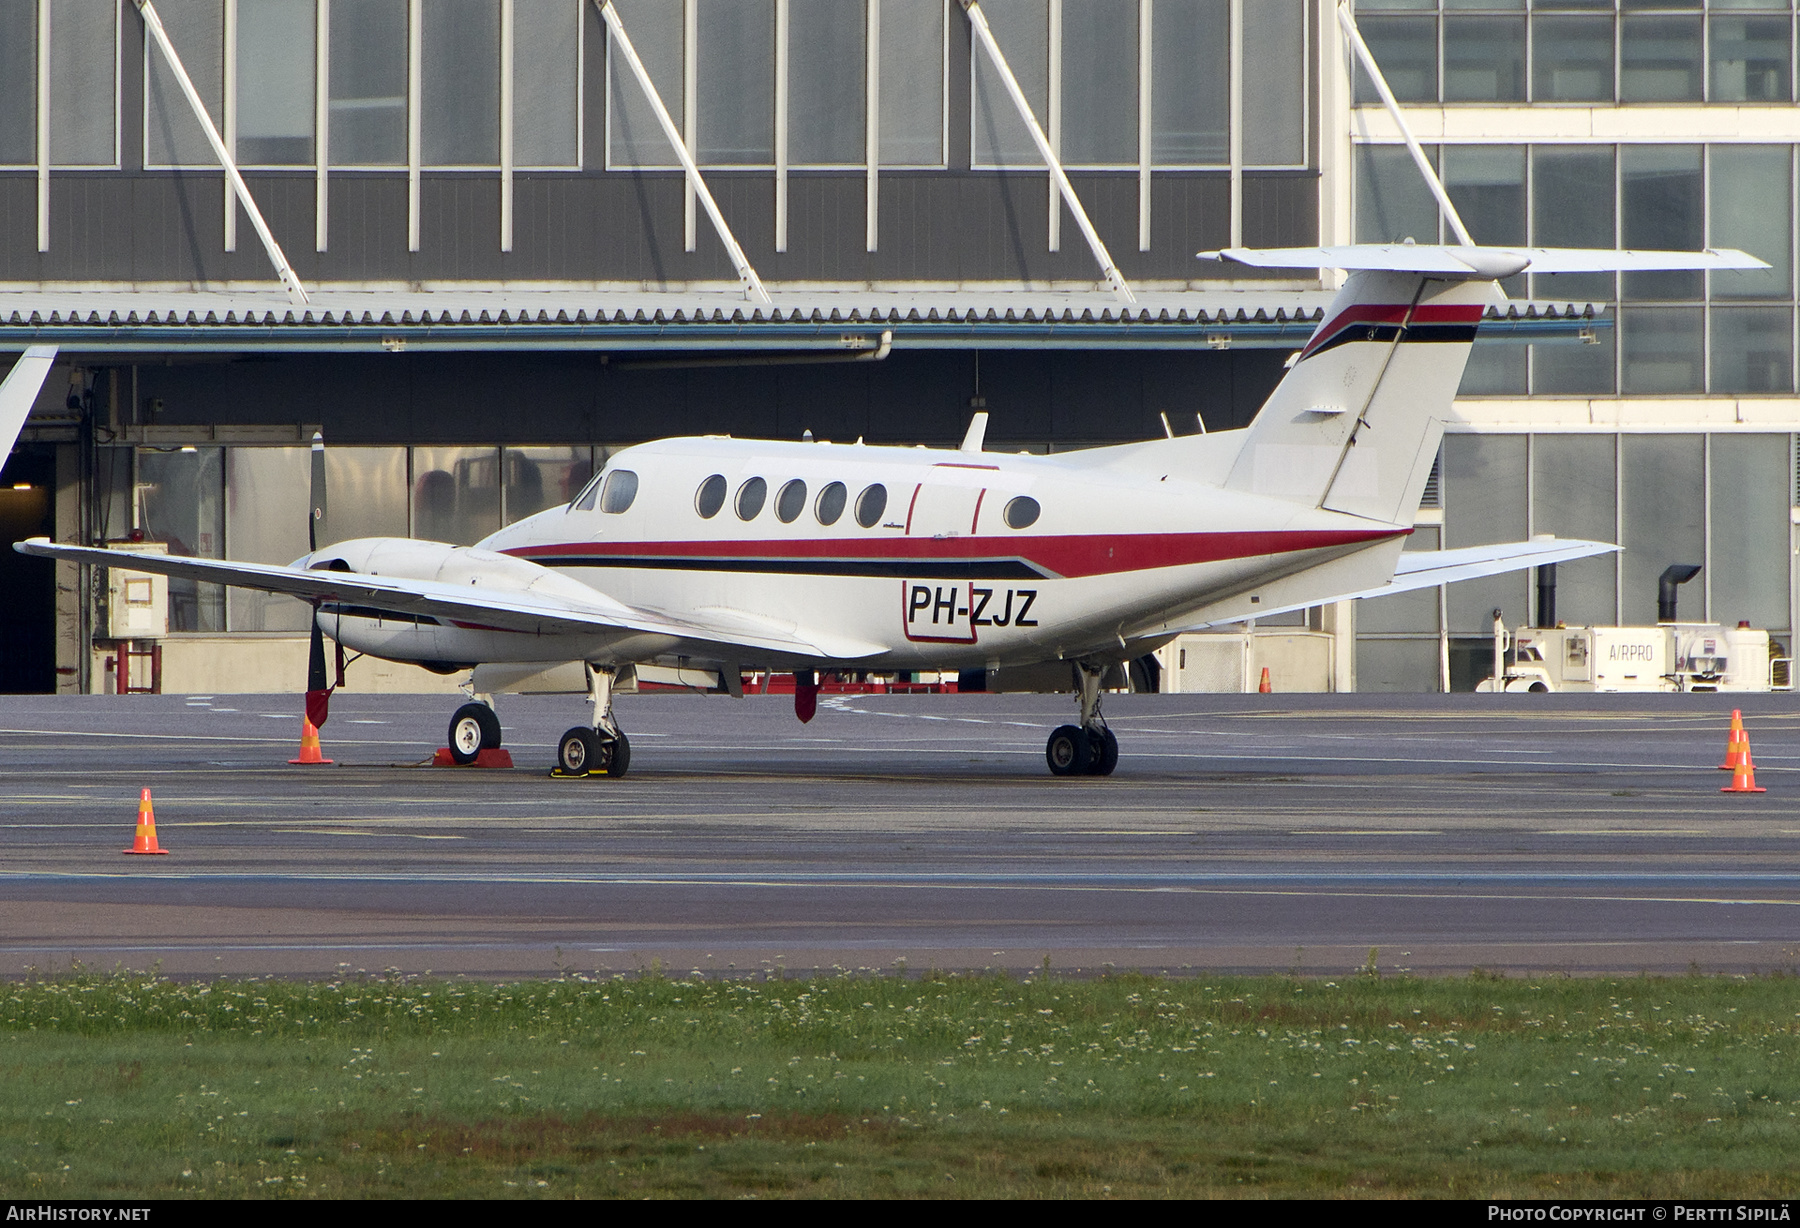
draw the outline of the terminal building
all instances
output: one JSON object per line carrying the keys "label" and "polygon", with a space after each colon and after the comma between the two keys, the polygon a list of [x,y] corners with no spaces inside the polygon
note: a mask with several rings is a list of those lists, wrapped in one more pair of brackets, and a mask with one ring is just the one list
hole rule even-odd
{"label": "terminal building", "polygon": [[[977,16],[956,0],[443,0],[0,0],[0,350],[54,343],[61,356],[0,482],[5,539],[162,543],[173,553],[286,563],[306,550],[311,434],[327,440],[330,538],[407,534],[463,544],[570,496],[613,448],[661,436],[702,433],[954,445],[976,410],[990,414],[989,446],[1047,451],[1245,424],[1317,321],[1334,275],[1265,277],[1194,258],[1215,248],[1440,239],[1440,212],[1327,0],[981,0]],[[1732,274],[1520,275],[1484,324],[1411,543],[1427,550],[1550,534],[1620,542],[1622,553],[1562,566],[1558,614],[1570,623],[1654,623],[1658,576],[1673,562],[1703,566],[1682,594],[1682,618],[1754,625],[1791,644],[1796,576],[1795,147],[1800,138],[1793,0],[1358,0],[1355,20],[1477,242],[1554,246],[1747,249],[1772,267]],[[0,692],[300,690],[308,610],[292,600],[171,582],[168,633],[150,651],[127,642],[104,574],[6,553],[0,560]],[[1495,609],[1513,626],[1530,621],[1536,578],[1522,573],[1291,617],[1324,655],[1320,687],[1391,691],[1469,689],[1486,671]],[[1044,136],[1040,148],[981,37],[984,22]],[[378,685],[447,685],[395,666]]]}

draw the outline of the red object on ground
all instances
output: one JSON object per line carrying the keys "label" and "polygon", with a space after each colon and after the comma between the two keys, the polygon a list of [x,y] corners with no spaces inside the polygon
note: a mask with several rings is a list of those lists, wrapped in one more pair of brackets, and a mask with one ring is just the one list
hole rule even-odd
{"label": "red object on ground", "polygon": [[476,760],[468,764],[457,764],[449,748],[439,748],[435,753],[432,766],[445,767],[463,767],[497,769],[510,769],[515,766],[509,751],[503,748],[483,749],[477,752]]}

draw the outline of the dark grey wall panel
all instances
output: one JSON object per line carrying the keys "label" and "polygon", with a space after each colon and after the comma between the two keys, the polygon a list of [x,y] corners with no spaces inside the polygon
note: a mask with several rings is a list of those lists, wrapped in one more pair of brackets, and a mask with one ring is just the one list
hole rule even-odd
{"label": "dark grey wall panel", "polygon": [[483,354],[298,356],[138,367],[140,409],[160,399],[157,425],[322,423],[328,440],[341,443],[622,443],[673,435],[728,433],[743,437],[798,438],[805,431],[840,442],[952,444],[966,428],[977,383],[992,419],[989,435],[997,447],[1117,441],[1161,436],[1160,412],[1167,412],[1178,434],[1194,431],[1193,413],[1202,412],[1212,430],[1245,424],[1281,375],[1281,351],[1220,352],[1198,349],[1141,353],[1006,351],[902,351],[881,362],[631,370],[628,356]]}
{"label": "dark grey wall panel", "polygon": [[[1230,180],[1227,172],[1209,174],[1179,177],[1153,176],[1151,206],[1152,256],[1157,270],[1152,276],[1192,279],[1218,275],[1199,267],[1193,253],[1230,246]],[[1295,242],[1316,242],[1316,235]]]}
{"label": "dark grey wall panel", "polygon": [[39,257],[36,251],[36,197],[35,178],[26,174],[0,173],[0,281],[32,281],[41,278]]}
{"label": "dark grey wall panel", "polygon": [[1245,175],[1243,187],[1243,238],[1245,247],[1267,247],[1309,245],[1317,242],[1319,177],[1311,172],[1266,173]]}
{"label": "dark grey wall panel", "polygon": [[405,177],[383,174],[334,173],[328,180],[328,252],[314,256],[319,278],[329,281],[371,280],[376,281],[407,280],[412,268],[407,246],[407,183]]}
{"label": "dark grey wall panel", "polygon": [[109,271],[131,265],[131,181],[102,173],[53,175],[50,182],[50,250],[40,257],[43,278],[76,281],[108,279]]}
{"label": "dark grey wall panel", "polygon": [[[315,181],[309,173],[256,172],[246,177],[269,225],[302,279],[333,281],[558,280],[669,283],[734,280],[734,269],[703,210],[698,220],[696,252],[683,250],[683,178],[670,172],[518,175],[515,180],[514,252],[500,253],[500,178],[484,173],[425,175],[421,185],[421,252],[407,252],[407,184],[404,174],[338,172],[330,177],[329,252],[314,252]],[[1060,252],[1047,251],[1049,182],[1046,174],[914,172],[885,172],[880,179],[879,253],[865,252],[865,180],[857,173],[806,173],[791,176],[788,252],[774,251],[774,181],[770,172],[712,172],[707,180],[736,238],[765,281],[1096,282],[1100,274],[1071,213],[1064,207]],[[26,174],[0,174],[0,277],[19,280],[271,281],[272,271],[246,213],[239,213],[237,252],[223,251],[224,177],[217,171],[63,173],[52,178],[52,251],[41,261],[36,250],[35,179]],[[1075,175],[1076,189],[1118,265],[1129,279],[1195,278],[1192,252],[1228,242],[1230,184],[1223,174],[1160,175],[1152,180],[1152,251],[1137,251],[1138,179],[1128,172]],[[1245,177],[1245,243],[1268,247],[1316,242],[1317,176],[1265,173]]]}
{"label": "dark grey wall panel", "polygon": [[424,175],[420,191],[420,250],[411,261],[415,280],[437,279],[492,281],[501,277],[500,228],[500,186],[497,174]]}
{"label": "dark grey wall panel", "polygon": [[125,281],[217,281],[224,277],[222,175],[196,172],[164,172],[127,177],[132,189],[127,217],[131,228],[131,266],[116,276]]}

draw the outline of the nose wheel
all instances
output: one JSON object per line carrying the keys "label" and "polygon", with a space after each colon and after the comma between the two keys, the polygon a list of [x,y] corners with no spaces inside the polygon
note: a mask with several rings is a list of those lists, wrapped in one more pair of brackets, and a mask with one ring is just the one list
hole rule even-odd
{"label": "nose wheel", "polygon": [[487,704],[479,701],[466,703],[457,709],[451,719],[448,731],[448,745],[453,761],[461,765],[475,763],[480,751],[496,749],[502,745],[502,729],[495,711]]}

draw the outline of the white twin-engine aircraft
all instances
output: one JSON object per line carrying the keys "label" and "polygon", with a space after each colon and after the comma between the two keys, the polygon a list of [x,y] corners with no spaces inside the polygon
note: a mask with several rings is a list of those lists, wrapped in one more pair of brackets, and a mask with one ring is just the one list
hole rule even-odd
{"label": "white twin-engine aircraft", "polygon": [[1351,277],[1248,428],[1041,456],[984,451],[981,414],[958,450],[704,438],[669,439],[621,449],[571,503],[512,524],[471,547],[389,537],[331,543],[286,567],[122,553],[29,540],[15,547],[25,553],[295,595],[316,608],[309,706],[321,719],[327,692],[320,629],[351,650],[446,671],[472,668],[470,697],[450,722],[451,753],[465,763],[502,740],[488,694],[550,665],[582,660],[591,683],[592,719],[560,738],[556,770],[564,774],[624,774],[631,748],[614,715],[612,693],[620,672],[654,664],[739,695],[743,668],[796,672],[798,715],[811,717],[818,671],[959,670],[1069,661],[1080,717],[1049,735],[1047,763],[1055,775],[1111,774],[1119,749],[1100,712],[1101,681],[1108,667],[1154,650],[1178,633],[1353,597],[1377,596],[1614,550],[1613,544],[1555,540],[1401,554],[1482,314],[1501,295],[1496,280],[1522,272],[1761,268],[1743,252],[1663,253],[1404,245],[1209,252],[1202,256],[1257,267],[1349,270]]}

